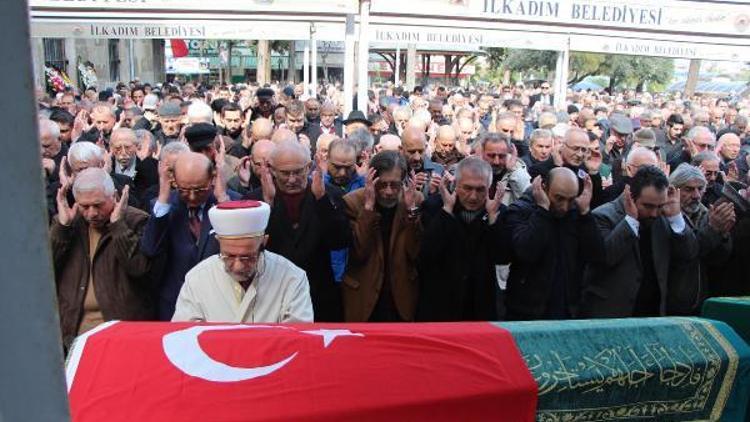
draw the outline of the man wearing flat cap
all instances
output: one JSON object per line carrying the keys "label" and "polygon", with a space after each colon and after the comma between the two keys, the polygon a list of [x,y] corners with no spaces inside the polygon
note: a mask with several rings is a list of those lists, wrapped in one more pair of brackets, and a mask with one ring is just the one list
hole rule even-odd
{"label": "man wearing flat cap", "polygon": [[213,206],[208,213],[220,250],[219,254],[209,257],[188,272],[177,300],[173,321],[231,322],[236,323],[280,323],[313,321],[313,310],[307,276],[304,271],[282,256],[264,249],[269,236],[265,232],[270,216],[270,208],[268,204],[258,201],[232,201]]}
{"label": "man wearing flat cap", "polygon": [[178,141],[183,124],[182,119],[181,109],[179,105],[170,102],[166,102],[158,108],[158,126],[154,133],[154,135],[158,143],[163,146],[171,142]]}
{"label": "man wearing flat cap", "polygon": [[260,88],[256,93],[256,106],[252,108],[252,115],[251,120],[253,121],[258,118],[262,118],[271,119],[276,106],[274,99],[274,91],[269,88]]}
{"label": "man wearing flat cap", "polygon": [[358,110],[353,110],[349,115],[347,119],[342,122],[344,126],[345,130],[344,131],[347,135],[353,133],[356,129],[363,128],[369,130],[370,126],[372,126],[372,122],[369,121],[364,114],[364,113]]}
{"label": "man wearing flat cap", "polygon": [[629,140],[634,130],[632,122],[629,118],[621,114],[612,114],[609,120],[610,124],[610,137],[605,141],[604,149],[603,162],[614,167],[619,167],[621,161],[629,145]]}
{"label": "man wearing flat cap", "polygon": [[185,138],[192,152],[201,153],[211,160],[214,164],[222,182],[224,184],[234,175],[235,171],[239,164],[239,160],[235,157],[226,154],[227,147],[225,142],[232,142],[228,138],[217,135],[217,128],[211,124],[205,123],[195,123],[185,130]]}
{"label": "man wearing flat cap", "polygon": [[[206,150],[215,149],[215,142],[217,135],[217,128],[211,124],[205,123],[198,123],[191,126],[185,130],[185,138],[192,152],[203,153],[207,156],[211,154],[206,154]],[[211,155],[209,158],[213,158]]]}

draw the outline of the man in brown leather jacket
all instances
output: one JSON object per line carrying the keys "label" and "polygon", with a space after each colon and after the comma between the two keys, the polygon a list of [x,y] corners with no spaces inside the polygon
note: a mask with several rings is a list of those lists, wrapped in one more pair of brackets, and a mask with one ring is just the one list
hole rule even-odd
{"label": "man in brown leather jacket", "polygon": [[128,188],[124,189],[121,197],[117,201],[114,185],[111,178],[103,168],[89,168],[79,173],[72,187],[76,203],[71,207],[66,200],[66,187],[60,188],[57,195],[58,213],[50,230],[63,344],[68,348],[73,338],[108,320],[146,320],[154,318],[152,302],[152,289],[147,280],[151,261],[140,252],[138,244],[148,218],[147,214],[137,209],[127,206]]}

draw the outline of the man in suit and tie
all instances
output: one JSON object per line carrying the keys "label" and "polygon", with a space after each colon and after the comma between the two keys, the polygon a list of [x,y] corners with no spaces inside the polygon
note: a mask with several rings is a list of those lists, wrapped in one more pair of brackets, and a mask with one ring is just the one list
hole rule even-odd
{"label": "man in suit and tie", "polygon": [[655,166],[645,166],[637,171],[621,196],[617,199],[594,210],[593,215],[604,240],[605,262],[601,264],[592,264],[586,270],[580,317],[586,318],[608,318],[660,316],[666,315],[667,303],[682,290],[695,290],[696,286],[689,286],[698,279],[694,277],[683,277],[679,280],[671,274],[674,270],[697,258],[699,249],[694,232],[687,227],[681,210],[679,189],[671,186],[663,172]]}
{"label": "man in suit and tie", "polygon": [[[159,195],[151,208],[152,212],[145,229],[141,244],[141,250],[147,257],[159,257],[164,259],[165,266],[161,275],[158,296],[158,315],[160,320],[169,321],[173,316],[177,297],[184,281],[186,273],[202,260],[217,253],[219,249],[217,241],[211,233],[211,225],[206,213],[213,205],[232,199],[226,191],[223,183],[216,183],[217,175],[214,164],[205,155],[192,152],[183,152],[175,160],[171,181],[168,166],[161,164],[159,169],[160,183]],[[176,189],[172,191],[172,182]]]}
{"label": "man in suit and tie", "polygon": [[343,128],[342,121],[336,118],[336,109],[334,104],[330,102],[325,102],[320,107],[319,119],[316,121],[308,121],[306,133],[311,142],[311,146],[315,146],[319,137],[325,134],[333,135],[337,137],[341,137]]}
{"label": "man in suit and tie", "polygon": [[541,85],[541,93],[533,95],[529,97],[529,108],[533,109],[536,103],[539,102],[541,106],[550,105],[554,105],[554,95],[551,94],[551,87],[550,83],[545,81]]}

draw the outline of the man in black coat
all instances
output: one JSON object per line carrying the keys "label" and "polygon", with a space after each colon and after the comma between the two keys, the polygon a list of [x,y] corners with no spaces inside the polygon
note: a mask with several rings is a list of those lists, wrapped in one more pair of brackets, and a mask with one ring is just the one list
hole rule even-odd
{"label": "man in black coat", "polygon": [[449,176],[444,176],[440,187],[441,197],[433,196],[425,206],[425,213],[432,214],[423,236],[420,258],[420,293],[416,318],[421,321],[497,320],[496,296],[498,287],[495,265],[508,263],[501,231],[502,223],[499,219],[505,187],[498,181],[494,197],[490,197],[490,186],[493,174],[490,165],[478,157],[470,157],[459,162],[456,171],[455,191],[448,190]]}
{"label": "man in black coat", "polygon": [[545,161],[540,161],[527,170],[533,180],[538,176],[546,177],[551,169],[558,167],[566,167],[573,171],[578,177],[579,183],[579,193],[583,192],[584,182],[584,175],[588,174],[592,182],[593,190],[591,207],[594,208],[603,203],[603,196],[602,179],[599,173],[602,163],[602,154],[592,154],[592,144],[586,131],[578,128],[572,128],[566,132],[562,143],[552,149],[551,158]]}
{"label": "man in black coat", "polygon": [[565,319],[576,317],[581,291],[581,284],[584,263],[603,261],[603,242],[590,211],[593,187],[590,177],[586,176],[582,194],[578,194],[578,179],[571,169],[560,167],[551,170],[545,180],[539,175],[522,198],[511,205],[505,218],[506,226],[510,236],[510,244],[513,251],[511,270],[506,293],[506,318],[513,320],[551,319]]}
{"label": "man in black coat", "polygon": [[[75,203],[75,199],[70,188],[74,181],[77,174],[86,169],[92,167],[106,168],[107,160],[104,150],[96,144],[85,141],[80,141],[71,145],[67,157],[62,158],[58,175],[58,180],[49,184],[47,188],[48,196],[52,192],[56,192],[61,187],[65,187],[68,192],[67,196],[68,202],[71,206]],[[133,181],[130,177],[120,174],[111,173],[111,177],[118,195],[122,195],[124,188],[127,186],[131,193],[134,191]],[[128,205],[135,208],[139,207],[139,203],[135,195],[128,195]],[[57,213],[57,205],[48,202],[48,210],[51,217]]]}
{"label": "man in black coat", "polygon": [[671,186],[661,169],[651,166],[645,166],[637,171],[621,197],[594,210],[593,214],[604,242],[605,260],[602,264],[593,263],[587,267],[584,278],[585,283],[579,315],[584,318],[609,318],[663,316],[667,315],[667,303],[671,302],[676,292],[694,290],[695,277],[675,278],[674,271],[698,257],[699,247],[693,231],[688,228],[681,211],[679,190]]}
{"label": "man in black coat", "polygon": [[151,132],[145,132],[147,137],[141,140],[141,145],[138,146],[137,135],[132,129],[121,128],[113,130],[110,141],[111,161],[110,165],[112,178],[116,175],[123,175],[131,178],[135,189],[131,194],[136,198],[141,208],[147,209],[148,205],[143,202],[144,194],[150,187],[158,185],[159,181],[158,172],[158,161],[150,156]]}
{"label": "man in black coat", "polygon": [[315,321],[334,322],[342,321],[343,317],[340,287],[335,283],[331,263],[331,251],[349,247],[351,242],[351,232],[336,189],[325,185],[322,169],[316,169],[308,183],[308,175],[312,163],[308,149],[296,142],[286,141],[276,146],[270,157],[270,169],[264,166],[261,170],[261,187],[250,194],[250,199],[262,200],[271,206],[271,214],[266,232],[269,236],[267,249],[288,259],[307,272],[314,311]]}

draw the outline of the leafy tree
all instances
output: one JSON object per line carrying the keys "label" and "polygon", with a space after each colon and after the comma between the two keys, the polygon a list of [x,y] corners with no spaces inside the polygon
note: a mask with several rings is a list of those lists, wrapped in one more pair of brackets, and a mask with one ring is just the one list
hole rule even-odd
{"label": "leafy tree", "polygon": [[547,73],[552,71],[556,68],[557,52],[553,51],[535,50],[512,50],[503,61],[503,65],[510,70],[516,72],[525,72],[536,71],[542,73]]}
{"label": "leafy tree", "polygon": [[[622,86],[634,87],[637,91],[641,91],[646,83],[661,84],[667,83],[673,75],[674,63],[672,59],[640,56],[632,56],[590,53],[572,52],[570,60],[569,84],[577,83],[590,76],[608,76],[610,90]],[[514,71],[549,73],[555,69],[558,53],[553,51],[512,50],[505,58],[502,65]]]}

